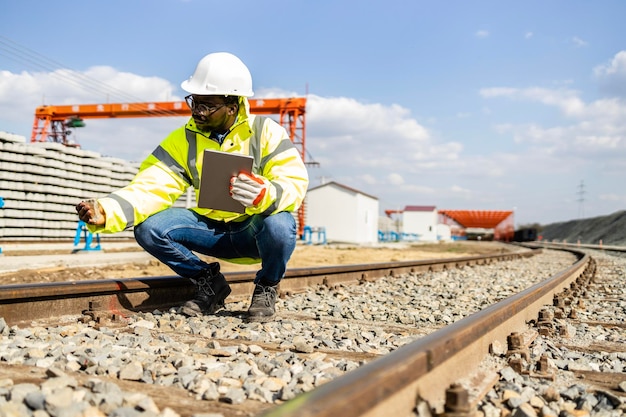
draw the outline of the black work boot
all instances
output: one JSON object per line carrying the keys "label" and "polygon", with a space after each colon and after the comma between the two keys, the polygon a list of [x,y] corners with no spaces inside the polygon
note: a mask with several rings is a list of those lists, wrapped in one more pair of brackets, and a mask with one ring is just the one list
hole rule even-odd
{"label": "black work boot", "polygon": [[275,313],[275,305],[277,294],[278,284],[271,286],[267,286],[260,284],[256,284],[252,297],[250,306],[248,310],[249,317],[252,319],[263,319],[272,317]]}
{"label": "black work boot", "polygon": [[204,271],[195,278],[189,278],[192,283],[196,286],[196,295],[193,299],[186,302],[181,309],[181,313],[188,316],[194,316],[204,314],[213,314],[220,309],[224,307],[224,301],[231,292],[231,289],[224,276],[220,272],[220,267],[219,263],[215,262],[210,264],[208,269]]}

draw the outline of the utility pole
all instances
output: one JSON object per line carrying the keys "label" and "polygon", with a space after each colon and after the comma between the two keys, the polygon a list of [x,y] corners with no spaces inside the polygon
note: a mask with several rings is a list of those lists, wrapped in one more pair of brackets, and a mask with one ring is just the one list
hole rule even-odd
{"label": "utility pole", "polygon": [[584,182],[582,179],[579,185],[577,193],[578,194],[579,210],[578,214],[579,218],[583,218],[584,216],[584,200],[585,202],[584,196],[585,192],[584,187]]}

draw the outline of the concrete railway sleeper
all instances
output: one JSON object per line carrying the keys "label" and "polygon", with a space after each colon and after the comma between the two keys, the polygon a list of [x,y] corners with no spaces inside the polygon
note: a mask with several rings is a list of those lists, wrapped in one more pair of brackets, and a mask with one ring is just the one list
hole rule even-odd
{"label": "concrete railway sleeper", "polygon": [[[471,415],[479,412],[492,416],[518,413],[547,415],[555,407],[538,387],[532,397],[526,380],[536,379],[567,387],[550,395],[586,398],[563,403],[572,411],[590,409],[619,414],[621,407],[619,382],[609,382],[593,396],[579,384],[567,384],[558,372],[561,366],[599,387],[610,369],[579,360],[586,350],[609,349],[606,360],[616,370],[623,355],[624,334],[614,331],[624,324],[619,315],[597,316],[590,307],[594,303],[617,305],[626,297],[617,292],[622,286],[598,280],[597,265],[588,254],[545,249],[431,262],[408,262],[293,270],[283,281],[276,320],[264,323],[247,323],[244,314],[252,278],[238,273],[226,276],[234,287],[232,301],[215,316],[187,318],[179,314],[175,305],[190,294],[191,286],[180,286],[181,278],[165,277],[73,283],[0,287],[0,415],[67,416],[352,416]],[[606,329],[605,340],[593,339],[589,345],[571,335],[585,334],[591,329]],[[567,357],[565,350],[579,354]]]}

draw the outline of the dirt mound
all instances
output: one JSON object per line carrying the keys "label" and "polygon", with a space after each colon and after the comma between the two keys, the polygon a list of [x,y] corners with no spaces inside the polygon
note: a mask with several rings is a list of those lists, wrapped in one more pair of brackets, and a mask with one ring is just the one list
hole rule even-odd
{"label": "dirt mound", "polygon": [[540,233],[546,241],[565,241],[568,243],[575,243],[579,241],[582,244],[599,244],[601,240],[603,245],[626,246],[626,211],[620,211],[609,215],[583,219],[573,220],[545,225]]}

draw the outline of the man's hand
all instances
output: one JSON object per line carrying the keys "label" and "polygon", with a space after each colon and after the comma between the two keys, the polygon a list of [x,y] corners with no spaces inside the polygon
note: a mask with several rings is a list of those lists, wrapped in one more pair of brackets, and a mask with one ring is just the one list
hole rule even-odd
{"label": "man's hand", "polygon": [[250,207],[255,206],[260,203],[267,191],[269,184],[264,178],[257,176],[251,173],[242,171],[237,176],[233,176],[230,181],[230,193],[233,199],[239,202],[246,207]]}
{"label": "man's hand", "polygon": [[92,199],[88,200],[82,201],[75,206],[77,212],[80,220],[81,220],[88,224],[101,226],[106,223],[106,215],[104,211],[101,206],[97,202],[97,200]]}

